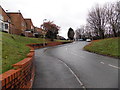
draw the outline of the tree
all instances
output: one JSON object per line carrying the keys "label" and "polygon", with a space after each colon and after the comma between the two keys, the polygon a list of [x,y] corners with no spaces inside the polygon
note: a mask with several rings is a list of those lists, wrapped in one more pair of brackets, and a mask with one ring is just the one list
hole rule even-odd
{"label": "tree", "polygon": [[107,4],[106,7],[106,15],[108,23],[112,28],[112,30],[115,38],[116,36],[117,38],[117,34],[119,27],[118,29],[119,25],[118,22],[120,21],[118,21],[120,17],[119,18],[120,12],[119,11],[120,7],[119,9],[120,6],[118,6],[118,4],[120,5],[120,4],[118,3],[115,4]]}
{"label": "tree", "polygon": [[57,38],[58,30],[59,32],[60,27],[53,23],[53,20],[52,22],[50,21],[46,22],[45,22],[41,25],[46,32],[48,32],[46,34],[46,38],[52,39],[50,40],[52,41]]}
{"label": "tree", "polygon": [[74,30],[71,28],[69,28],[68,33],[68,38],[71,40],[75,39],[74,38]]}
{"label": "tree", "polygon": [[118,35],[120,38],[120,2],[119,0],[116,4],[116,10],[118,14],[118,23],[117,23]]}
{"label": "tree", "polygon": [[81,38],[81,31],[79,27],[76,31],[75,29],[75,34],[74,37],[75,35],[75,40],[77,40]]}
{"label": "tree", "polygon": [[89,24],[91,29],[93,29],[95,34],[97,35],[95,36],[101,36],[99,37],[104,38],[104,34],[106,23],[105,10],[105,8],[98,7],[100,6],[98,5],[94,8],[92,8],[94,9],[90,11],[88,15],[88,19],[87,20]]}

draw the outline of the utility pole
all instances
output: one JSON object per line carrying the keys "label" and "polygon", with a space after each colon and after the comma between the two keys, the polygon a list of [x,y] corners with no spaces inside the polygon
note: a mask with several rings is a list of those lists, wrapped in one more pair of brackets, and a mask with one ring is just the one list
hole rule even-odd
{"label": "utility pole", "polygon": [[[44,29],[45,29],[43,25],[43,30],[44,30],[43,33],[43,46],[45,46],[45,30]],[[48,19],[44,19],[43,22],[44,25],[44,21],[45,21]]]}

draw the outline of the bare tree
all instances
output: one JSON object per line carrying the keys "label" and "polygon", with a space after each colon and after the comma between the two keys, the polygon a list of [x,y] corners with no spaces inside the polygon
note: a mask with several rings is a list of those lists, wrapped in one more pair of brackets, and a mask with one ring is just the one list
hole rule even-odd
{"label": "bare tree", "polygon": [[88,15],[88,19],[87,20],[89,24],[91,29],[93,29],[95,34],[97,34],[95,35],[101,37],[99,38],[104,38],[104,34],[106,23],[105,10],[105,8],[102,8],[98,5],[90,11]]}
{"label": "bare tree", "polygon": [[113,33],[115,37],[117,37],[118,29],[119,29],[118,26],[119,28],[118,24],[119,26],[118,22],[120,21],[118,21],[120,17],[119,18],[120,12],[119,11],[120,7],[119,9],[120,6],[118,4],[120,3],[115,3],[117,4],[108,4],[104,7],[106,7],[106,12],[107,24],[111,24],[110,25],[112,28]]}
{"label": "bare tree", "polygon": [[119,0],[116,4],[116,10],[118,14],[117,13],[118,17],[118,21],[117,26],[118,32],[118,36],[120,36],[120,2]]}
{"label": "bare tree", "polygon": [[86,24],[85,28],[86,36],[89,38],[94,39],[92,37],[94,36],[93,31],[90,26],[89,24]]}
{"label": "bare tree", "polygon": [[79,28],[75,30],[75,35],[74,36],[75,40],[77,40],[81,38],[81,29]]}

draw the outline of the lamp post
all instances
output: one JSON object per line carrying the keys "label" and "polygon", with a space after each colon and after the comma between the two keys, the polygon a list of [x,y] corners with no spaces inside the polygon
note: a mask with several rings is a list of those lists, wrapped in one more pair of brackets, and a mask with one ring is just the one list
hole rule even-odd
{"label": "lamp post", "polygon": [[[45,34],[44,25],[43,27],[43,31],[44,29],[43,34],[43,46],[45,46]],[[43,25],[45,20],[46,21],[48,19],[44,19],[43,21]]]}

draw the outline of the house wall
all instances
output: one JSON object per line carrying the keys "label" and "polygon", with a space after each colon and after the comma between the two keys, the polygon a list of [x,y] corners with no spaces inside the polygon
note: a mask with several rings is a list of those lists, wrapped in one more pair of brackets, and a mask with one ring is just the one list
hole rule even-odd
{"label": "house wall", "polygon": [[23,33],[26,29],[26,23],[21,13],[7,13],[10,18],[13,25],[15,25],[15,31],[13,33],[18,35],[22,35],[20,34]]}
{"label": "house wall", "polygon": [[27,29],[34,29],[34,26],[31,20],[32,19],[25,19],[26,23]]}
{"label": "house wall", "polygon": [[25,36],[29,37],[33,37],[34,35],[34,26],[31,19],[25,19],[26,25],[26,29],[32,31],[28,33],[29,32],[25,32]]}
{"label": "house wall", "polygon": [[37,32],[40,34],[42,34],[42,29],[41,28],[37,28]]}
{"label": "house wall", "polygon": [[7,14],[6,13],[0,5],[0,29],[3,31],[9,32],[10,30],[10,25],[11,21]]}
{"label": "house wall", "polygon": [[[29,36],[29,37],[33,37],[34,35],[32,34],[36,31],[34,31],[34,26],[31,19],[24,19],[24,18],[20,12],[5,12],[3,8],[0,6],[0,30],[2,30],[6,31],[11,34],[15,34],[19,35],[23,34]],[[25,32],[27,29],[30,30],[31,30],[32,28],[33,32],[25,34]]]}
{"label": "house wall", "polygon": [[3,9],[4,8],[0,7],[0,13],[3,17],[3,20],[4,22],[11,21],[7,14],[6,13]]}

